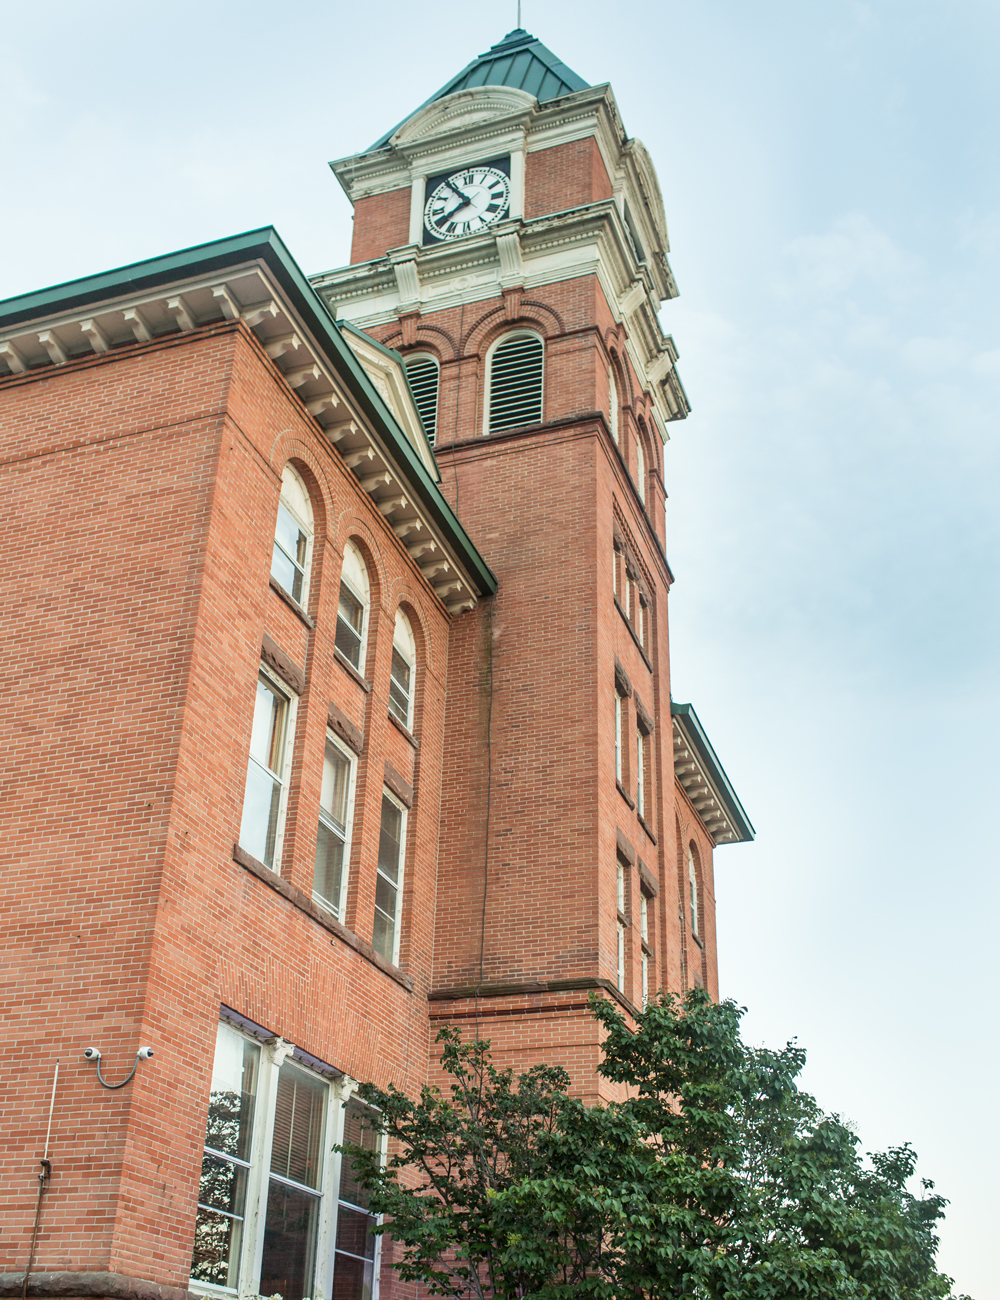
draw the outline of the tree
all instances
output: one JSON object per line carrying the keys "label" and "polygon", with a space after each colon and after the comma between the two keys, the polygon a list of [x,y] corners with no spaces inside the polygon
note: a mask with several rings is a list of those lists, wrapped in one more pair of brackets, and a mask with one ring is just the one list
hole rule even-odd
{"label": "tree", "polygon": [[854,1133],[797,1087],[805,1053],[792,1044],[777,1052],[745,1046],[740,1037],[741,1009],[692,990],[681,1003],[666,994],[650,1004],[632,1029],[611,1002],[594,996],[591,1008],[606,1033],[600,1074],[622,1086],[627,1100],[589,1108],[568,1095],[569,1076],[560,1069],[538,1066],[519,1075],[494,1067],[486,1040],[463,1043],[453,1028],[440,1033],[443,1069],[453,1078],[447,1093],[426,1086],[415,1103],[395,1088],[361,1087],[377,1130],[391,1137],[391,1156],[383,1168],[376,1152],[353,1146],[344,1149],[402,1253],[395,1266],[405,1280],[419,1280],[432,1294],[486,1300],[610,1300],[690,1297],[702,1300],[933,1300],[950,1295],[950,1280],[936,1271],[936,1226],[946,1203],[926,1181],[919,1196],[909,1192],[916,1156],[908,1145],[863,1159]]}

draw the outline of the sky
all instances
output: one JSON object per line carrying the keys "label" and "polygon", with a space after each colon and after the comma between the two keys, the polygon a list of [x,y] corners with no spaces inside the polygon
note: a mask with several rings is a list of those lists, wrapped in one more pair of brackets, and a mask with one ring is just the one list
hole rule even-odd
{"label": "sky", "polygon": [[[693,702],[757,830],[756,842],[716,853],[721,991],[746,1006],[745,1036],[777,1046],[794,1036],[809,1053],[804,1082],[825,1107],[851,1119],[869,1150],[910,1141],[921,1156],[918,1171],[951,1200],[939,1262],[975,1300],[1000,1296],[995,1249],[997,986],[998,586],[1000,331],[999,5],[978,0],[754,0],[618,0],[524,0],[523,23],[589,83],[612,82],[627,130],[647,144],[660,175],[680,296],[661,310],[693,408],[666,448],[674,698]],[[364,148],[516,24],[516,0],[460,7],[214,0],[153,6],[107,0],[98,8],[54,0],[41,7],[7,6],[0,34],[0,85],[5,123],[0,184],[0,298],[273,223],[308,274],[348,261],[351,208],[325,163]]]}

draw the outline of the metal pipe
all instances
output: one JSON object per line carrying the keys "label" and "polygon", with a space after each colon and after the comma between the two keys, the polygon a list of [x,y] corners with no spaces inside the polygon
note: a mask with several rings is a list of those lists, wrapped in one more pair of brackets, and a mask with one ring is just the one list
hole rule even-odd
{"label": "metal pipe", "polygon": [[58,1057],[55,1065],[43,1156],[40,1162],[39,1185],[29,1258],[22,1283],[21,1294],[22,1300],[26,1300],[28,1281],[35,1257],[43,1196],[51,1176],[51,1163],[48,1157],[52,1122],[60,1062]]}

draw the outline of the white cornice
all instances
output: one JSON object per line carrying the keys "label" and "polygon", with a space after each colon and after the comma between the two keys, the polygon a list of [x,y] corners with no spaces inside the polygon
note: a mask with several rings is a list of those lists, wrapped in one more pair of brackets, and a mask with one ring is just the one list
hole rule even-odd
{"label": "white cornice", "polygon": [[[515,271],[512,251],[502,257],[498,243],[515,235],[520,259],[520,272],[526,292],[587,275],[595,275],[617,321],[626,321],[627,348],[634,368],[653,394],[662,437],[667,423],[687,415],[687,401],[673,366],[678,356],[672,340],[660,328],[648,265],[637,263],[618,208],[612,199],[585,207],[526,221],[505,222],[490,232],[441,245],[394,250],[385,260],[353,265],[313,277],[311,283],[336,314],[365,330],[393,322],[401,310],[418,310],[428,313],[499,297]],[[401,292],[398,261],[410,266],[419,297],[414,299],[412,287]]]}

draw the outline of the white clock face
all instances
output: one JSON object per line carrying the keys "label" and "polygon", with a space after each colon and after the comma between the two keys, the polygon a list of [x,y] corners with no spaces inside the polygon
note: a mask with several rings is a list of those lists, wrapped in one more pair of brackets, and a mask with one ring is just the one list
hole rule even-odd
{"label": "white clock face", "polygon": [[494,167],[475,166],[456,172],[438,184],[428,198],[424,209],[424,220],[427,230],[439,239],[448,240],[479,232],[506,216],[508,211],[510,198],[510,183],[508,177]]}

